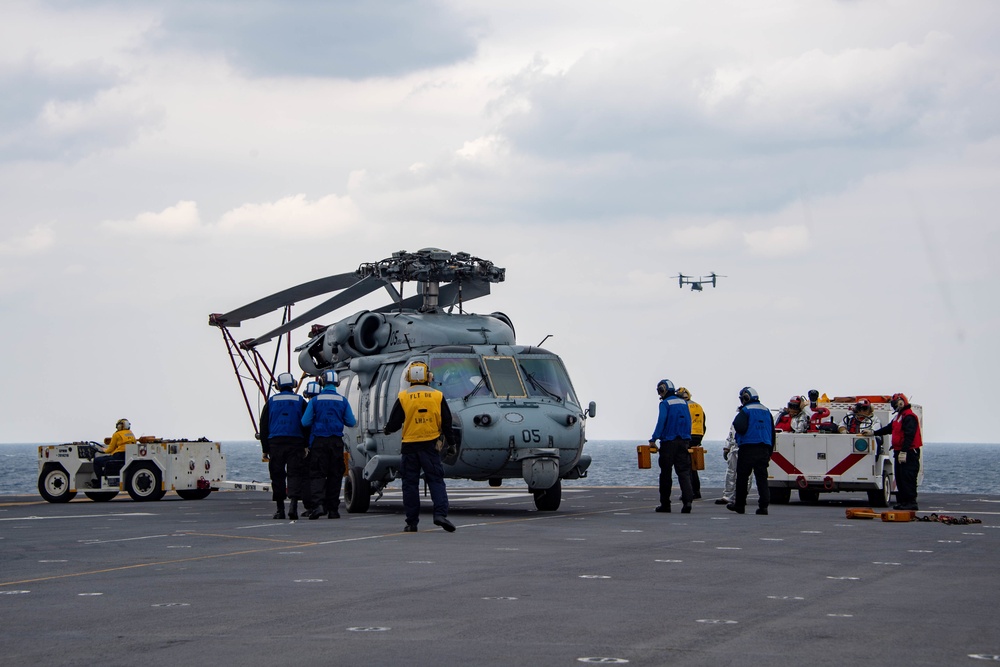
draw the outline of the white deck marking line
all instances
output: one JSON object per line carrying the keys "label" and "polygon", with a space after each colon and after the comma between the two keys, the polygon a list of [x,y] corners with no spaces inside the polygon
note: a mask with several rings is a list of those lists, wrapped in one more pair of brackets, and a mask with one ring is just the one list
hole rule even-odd
{"label": "white deck marking line", "polygon": [[39,520],[62,519],[100,518],[130,516],[153,516],[156,514],[150,513],[144,513],[136,512],[134,513],[120,513],[102,514],[80,515],[41,516],[16,517],[0,518],[0,521],[20,521]]}

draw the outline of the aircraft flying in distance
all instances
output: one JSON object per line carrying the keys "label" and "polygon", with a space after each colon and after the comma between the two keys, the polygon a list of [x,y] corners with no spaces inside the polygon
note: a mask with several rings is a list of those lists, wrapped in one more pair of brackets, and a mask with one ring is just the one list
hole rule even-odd
{"label": "aircraft flying in distance", "polygon": [[712,288],[716,287],[717,278],[726,277],[712,272],[707,277],[702,276],[696,280],[693,276],[689,276],[679,273],[677,277],[680,289],[685,285],[690,285],[692,291],[703,291],[704,284],[711,284]]}

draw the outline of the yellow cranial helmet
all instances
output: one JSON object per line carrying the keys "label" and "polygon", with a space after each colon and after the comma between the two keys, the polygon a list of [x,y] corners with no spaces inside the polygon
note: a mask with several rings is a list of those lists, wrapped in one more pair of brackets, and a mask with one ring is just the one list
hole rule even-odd
{"label": "yellow cranial helmet", "polygon": [[690,400],[691,396],[690,392],[686,387],[681,387],[676,390],[676,395],[685,400]]}
{"label": "yellow cranial helmet", "polygon": [[407,369],[406,376],[407,381],[411,384],[426,384],[431,381],[432,375],[426,363],[421,361],[417,361],[410,364]]}

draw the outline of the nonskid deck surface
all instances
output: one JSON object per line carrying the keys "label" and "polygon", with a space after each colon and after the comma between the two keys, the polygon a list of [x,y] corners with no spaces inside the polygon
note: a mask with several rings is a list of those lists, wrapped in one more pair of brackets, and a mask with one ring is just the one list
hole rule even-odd
{"label": "nonskid deck surface", "polygon": [[712,502],[718,491],[707,490],[690,515],[654,513],[655,488],[564,488],[562,507],[555,513],[538,513],[526,491],[501,489],[451,489],[451,518],[459,530],[448,535],[423,514],[418,534],[405,534],[398,492],[389,492],[365,514],[298,522],[271,520],[275,505],[261,492],[219,492],[202,501],[183,501],[171,495],[162,501],[49,504],[32,497],[0,497],[0,652],[6,664],[100,664],[104,665],[269,664],[290,659],[301,665],[567,665],[594,662],[637,665],[842,665],[846,664],[969,665],[1000,655],[1000,629],[994,608],[1000,596],[1000,496],[920,494],[921,512],[980,518],[982,524],[902,523],[845,519],[845,508],[864,506],[864,495],[837,495],[817,505],[772,506],[768,516],[737,515]]}

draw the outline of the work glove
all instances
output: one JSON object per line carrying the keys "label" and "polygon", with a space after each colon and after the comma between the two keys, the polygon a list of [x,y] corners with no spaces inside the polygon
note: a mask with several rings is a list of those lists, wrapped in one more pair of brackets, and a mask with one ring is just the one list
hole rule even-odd
{"label": "work glove", "polygon": [[262,455],[261,461],[264,462],[269,462],[270,458],[269,459],[269,454],[265,452]]}
{"label": "work glove", "polygon": [[730,453],[730,447],[729,449],[728,447],[723,449],[723,455],[724,461],[728,461],[728,460]]}
{"label": "work glove", "polygon": [[873,436],[873,431],[870,429],[863,429],[860,431],[861,435],[869,436]]}
{"label": "work glove", "polygon": [[900,464],[905,464],[906,462],[906,451],[905,450],[899,452],[897,459]]}
{"label": "work glove", "polygon": [[309,452],[310,452],[309,448],[305,448],[303,451],[303,458],[307,458],[309,456]]}

